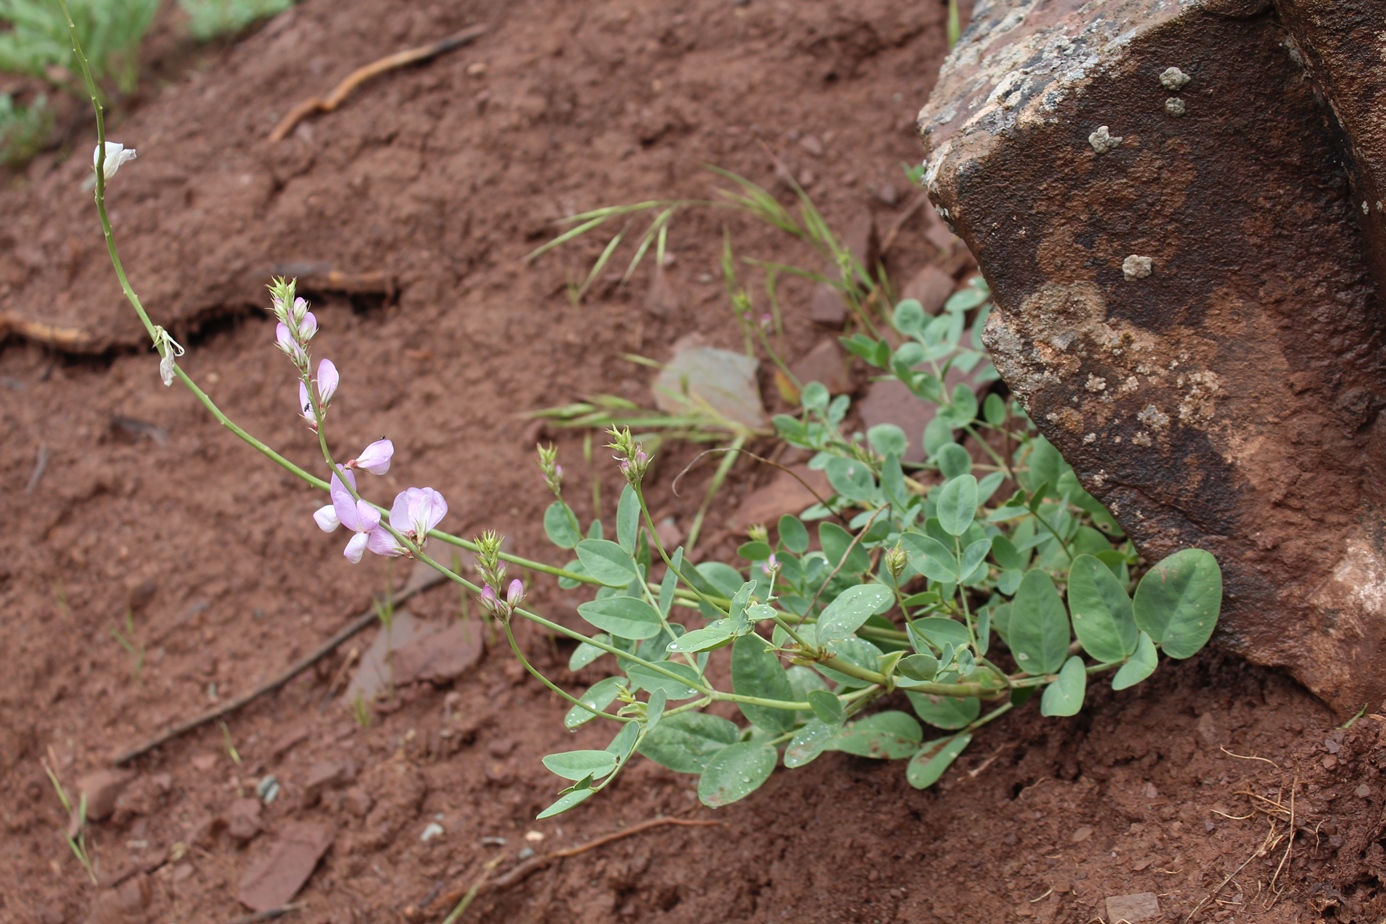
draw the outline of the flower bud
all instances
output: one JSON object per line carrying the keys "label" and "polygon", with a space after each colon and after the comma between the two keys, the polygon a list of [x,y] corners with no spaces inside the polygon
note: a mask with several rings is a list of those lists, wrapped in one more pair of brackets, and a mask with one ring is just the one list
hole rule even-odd
{"label": "flower bud", "polygon": [[393,453],[393,443],[387,439],[382,439],[369,444],[357,458],[348,462],[347,467],[353,469],[362,469],[377,475],[385,475],[389,470]]}
{"label": "flower bud", "polygon": [[768,532],[765,524],[752,524],[746,530],[748,537],[751,541],[763,542],[768,543]]}
{"label": "flower bud", "polygon": [[523,584],[519,578],[511,580],[507,590],[506,601],[508,607],[512,609],[522,601],[524,594]]}
{"label": "flower bud", "polygon": [[907,553],[898,541],[892,548],[887,551],[884,557],[884,562],[888,571],[897,585],[908,563]]}
{"label": "flower bud", "polygon": [[324,409],[329,404],[339,384],[339,376],[335,365],[328,359],[323,359],[320,363],[316,382],[320,401]]}

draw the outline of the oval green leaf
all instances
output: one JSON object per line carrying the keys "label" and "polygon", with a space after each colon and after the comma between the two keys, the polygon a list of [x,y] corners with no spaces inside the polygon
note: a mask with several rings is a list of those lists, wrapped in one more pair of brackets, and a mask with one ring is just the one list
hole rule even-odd
{"label": "oval green leaf", "polygon": [[632,557],[617,543],[602,539],[586,539],[577,544],[576,553],[587,574],[606,586],[625,587],[638,577],[638,570]]}
{"label": "oval green leaf", "polygon": [[940,524],[946,532],[953,536],[961,536],[972,523],[976,513],[978,492],[976,478],[970,474],[963,474],[949,480],[938,494],[937,513]]}
{"label": "oval green leaf", "polygon": [[[615,700],[625,679],[624,677],[608,677],[598,682],[577,698],[581,701],[599,712],[603,710]],[[594,713],[574,704],[568,711],[564,720],[565,727],[572,730],[598,717]]]}
{"label": "oval green leaf", "polygon": [[699,799],[707,806],[717,808],[736,802],[758,789],[772,774],[777,762],[776,748],[761,744],[742,742],[730,745],[713,755],[699,780],[698,791]]}
{"label": "oval green leaf", "polygon": [[546,508],[543,520],[544,529],[550,541],[560,548],[573,549],[583,540],[575,525],[576,519],[563,501],[555,501]]}
{"label": "oval green leaf", "polygon": [[939,696],[906,691],[907,696],[917,716],[927,724],[945,730],[957,730],[965,727],[977,718],[980,713],[981,703],[977,697],[958,698]]}
{"label": "oval green leaf", "polygon": [[1053,582],[1047,573],[1034,568],[1026,573],[1011,605],[1007,633],[1008,643],[1021,670],[1033,675],[1057,672],[1065,664],[1070,638],[1068,614]]}
{"label": "oval green leaf", "polygon": [[1063,665],[1058,674],[1058,678],[1045,687],[1041,703],[1041,712],[1043,716],[1062,717],[1075,715],[1081,708],[1086,688],[1086,671],[1082,658],[1076,655],[1069,658]]}
{"label": "oval green leaf", "polygon": [[808,722],[793,738],[784,752],[784,764],[786,768],[793,769],[809,763],[821,754],[837,733],[838,726],[825,724],[815,719]]}
{"label": "oval green leaf", "polygon": [[910,761],[907,770],[907,779],[911,786],[922,790],[932,786],[970,743],[973,736],[969,733],[963,733],[945,738],[935,739],[921,746]]}
{"label": "oval green leaf", "polygon": [[565,779],[577,781],[590,776],[595,779],[605,776],[615,769],[617,762],[617,756],[605,750],[577,750],[545,756],[542,761],[551,772]]}
{"label": "oval green leaf", "polygon": [[894,594],[889,588],[881,584],[863,584],[846,589],[826,607],[817,620],[817,640],[820,645],[851,636],[872,615],[882,612],[893,602]]}
{"label": "oval green leaf", "polygon": [[702,772],[713,754],[738,740],[739,731],[736,725],[727,719],[698,712],[688,712],[667,716],[647,732],[637,748],[638,752],[659,764],[677,772],[694,774]]}
{"label": "oval green leaf", "polygon": [[1113,679],[1112,686],[1115,691],[1124,690],[1141,682],[1152,674],[1158,663],[1157,651],[1149,635],[1144,632],[1140,632],[1136,650],[1125,665],[1118,670]]}
{"label": "oval green leaf", "polygon": [[578,612],[589,623],[614,636],[634,640],[641,640],[654,637],[662,631],[659,613],[655,608],[645,601],[634,597],[618,596],[591,601],[578,605]]}
{"label": "oval green leaf", "polygon": [[832,726],[840,726],[844,720],[845,712],[839,697],[825,689],[814,689],[807,692],[807,699],[814,714],[824,724]]}
{"label": "oval green leaf", "polygon": [[829,745],[831,749],[862,757],[877,759],[903,759],[911,757],[917,750],[922,737],[922,731],[917,721],[906,713],[898,711],[888,711],[874,714],[841,729]]}
{"label": "oval green leaf", "polygon": [[1222,594],[1222,580],[1219,566],[1212,554],[1200,549],[1185,549],[1162,560],[1143,577],[1136,591],[1134,606],[1134,620],[1169,657],[1177,659],[1188,658],[1200,650],[1211,637],[1220,609]]}
{"label": "oval green leaf", "polygon": [[[785,702],[795,702],[795,695],[784,667],[775,653],[769,649],[765,640],[756,634],[739,637],[733,645],[731,664],[733,693],[741,695]],[[752,704],[738,703],[739,709],[750,722],[763,729],[776,733],[783,733],[792,729],[795,723],[794,711]]]}
{"label": "oval green leaf", "polygon": [[1124,588],[1106,565],[1092,555],[1079,555],[1070,566],[1068,585],[1068,600],[1074,630],[1085,651],[1100,662],[1121,661],[1135,651],[1139,632],[1133,614],[1132,603]]}

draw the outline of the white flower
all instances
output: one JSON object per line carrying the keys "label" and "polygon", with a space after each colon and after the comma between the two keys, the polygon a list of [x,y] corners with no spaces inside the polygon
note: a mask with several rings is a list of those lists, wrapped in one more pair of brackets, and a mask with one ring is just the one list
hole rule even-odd
{"label": "white flower", "polygon": [[[132,148],[127,150],[123,144],[107,141],[105,143],[104,176],[107,181],[113,178],[120,167],[126,162],[136,158],[136,150]],[[101,157],[101,149],[99,145],[94,149],[93,164],[95,168]]]}

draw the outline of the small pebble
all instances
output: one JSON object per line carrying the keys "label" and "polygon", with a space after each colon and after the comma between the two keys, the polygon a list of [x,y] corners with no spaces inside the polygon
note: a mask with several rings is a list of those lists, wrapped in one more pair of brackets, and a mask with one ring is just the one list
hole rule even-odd
{"label": "small pebble", "polygon": [[1130,255],[1123,260],[1122,268],[1125,278],[1130,281],[1147,278],[1153,273],[1153,262],[1150,257],[1135,255]]}
{"label": "small pebble", "polygon": [[260,780],[256,788],[257,794],[263,803],[266,805],[272,804],[278,796],[280,792],[280,785],[276,778],[272,775],[267,775]]}
{"label": "small pebble", "polygon": [[444,834],[444,828],[436,822],[430,822],[424,829],[420,838],[421,842],[427,843],[431,840]]}
{"label": "small pebble", "polygon": [[1159,75],[1159,79],[1162,86],[1171,91],[1177,92],[1190,82],[1191,78],[1177,67],[1169,67]]}
{"label": "small pebble", "polygon": [[1182,99],[1175,97],[1171,97],[1166,100],[1165,105],[1165,109],[1168,114],[1173,117],[1182,117],[1186,111],[1185,103]]}

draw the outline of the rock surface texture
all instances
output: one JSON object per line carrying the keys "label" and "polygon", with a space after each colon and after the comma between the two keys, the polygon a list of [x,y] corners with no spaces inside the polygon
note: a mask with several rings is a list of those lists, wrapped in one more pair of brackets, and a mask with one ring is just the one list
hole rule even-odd
{"label": "rock surface texture", "polygon": [[1283,666],[1336,709],[1349,714],[1386,697],[1386,426],[1386,320],[1380,294],[1386,281],[1386,9],[1380,0],[977,0],[973,23],[949,59],[919,123],[928,151],[926,182],[938,209],[973,250],[996,296],[986,339],[1003,377],[1090,490],[1108,505],[1148,557],[1198,545],[1218,556],[1227,588],[1218,641],[1259,663]]}

